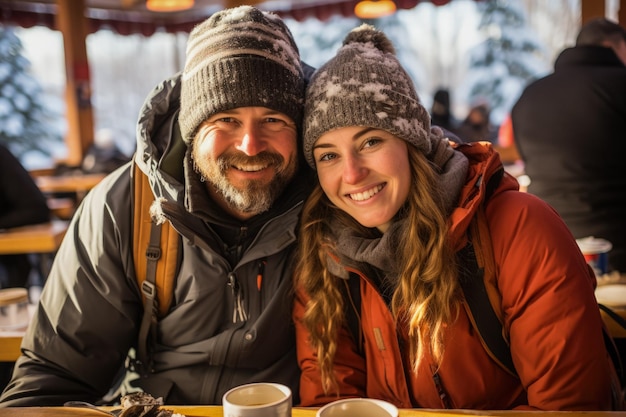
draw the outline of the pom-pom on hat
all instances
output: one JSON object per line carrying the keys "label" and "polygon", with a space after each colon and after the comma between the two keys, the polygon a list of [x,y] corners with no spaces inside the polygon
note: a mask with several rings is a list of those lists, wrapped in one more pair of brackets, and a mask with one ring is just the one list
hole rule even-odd
{"label": "pom-pom on hat", "polygon": [[367,24],[363,24],[350,32],[335,56],[315,72],[307,89],[305,104],[304,135],[304,155],[310,166],[314,168],[313,147],[320,136],[329,131],[347,126],[365,126],[384,130],[412,144],[428,155],[431,149],[430,134],[430,117],[427,111],[421,104],[412,81],[397,59],[393,45],[384,33]]}
{"label": "pom-pom on hat", "polygon": [[193,29],[188,39],[185,65],[182,76],[181,101],[179,120],[183,140],[188,144],[192,141],[200,124],[215,113],[239,107],[256,106],[266,107],[285,114],[292,118],[300,131],[302,119],[305,83],[298,49],[289,29],[277,15],[248,6],[242,6],[217,12]]}

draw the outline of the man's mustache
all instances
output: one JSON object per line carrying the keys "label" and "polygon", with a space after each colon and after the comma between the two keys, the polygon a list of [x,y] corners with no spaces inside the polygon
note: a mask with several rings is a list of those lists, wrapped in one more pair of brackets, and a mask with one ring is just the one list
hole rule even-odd
{"label": "man's mustache", "polygon": [[219,167],[222,172],[233,166],[251,165],[282,166],[284,158],[279,154],[264,151],[256,155],[250,156],[240,153],[232,153],[218,157],[217,162]]}

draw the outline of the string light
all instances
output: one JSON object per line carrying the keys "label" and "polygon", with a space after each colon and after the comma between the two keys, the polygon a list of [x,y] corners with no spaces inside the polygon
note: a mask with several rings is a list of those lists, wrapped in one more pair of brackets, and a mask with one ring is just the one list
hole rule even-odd
{"label": "string light", "polygon": [[146,8],[149,10],[159,12],[169,12],[185,10],[194,7],[194,0],[147,0],[146,4]]}
{"label": "string light", "polygon": [[396,11],[397,7],[393,0],[363,0],[355,5],[354,13],[357,17],[361,19],[373,19],[378,18],[392,14]]}

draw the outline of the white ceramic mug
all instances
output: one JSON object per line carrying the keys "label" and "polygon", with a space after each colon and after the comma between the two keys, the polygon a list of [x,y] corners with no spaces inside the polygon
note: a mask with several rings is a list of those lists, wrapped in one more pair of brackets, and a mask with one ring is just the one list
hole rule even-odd
{"label": "white ceramic mug", "polygon": [[398,408],[392,404],[382,400],[367,398],[353,398],[334,401],[324,406],[317,411],[316,417],[398,417]]}
{"label": "white ceramic mug", "polygon": [[225,393],[222,400],[223,406],[224,417],[291,417],[292,401],[292,394],[290,389],[283,385],[275,383],[253,383],[236,387]]}

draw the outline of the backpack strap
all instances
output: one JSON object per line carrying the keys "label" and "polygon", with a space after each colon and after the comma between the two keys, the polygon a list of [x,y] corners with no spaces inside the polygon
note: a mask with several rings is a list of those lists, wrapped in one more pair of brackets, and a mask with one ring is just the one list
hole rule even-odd
{"label": "backpack strap", "polygon": [[485,285],[484,277],[485,269],[479,267],[474,250],[474,246],[470,241],[457,255],[461,265],[459,282],[463,291],[466,302],[464,305],[470,320],[480,339],[483,346],[490,357],[501,367],[511,375],[518,376],[513,362],[508,341],[504,335],[501,320],[494,309]]}
{"label": "backpack strap", "polygon": [[345,286],[346,304],[344,307],[346,322],[348,328],[354,340],[358,353],[363,354],[364,352],[364,338],[361,326],[361,306],[360,277],[351,271],[347,280],[343,279],[342,280]]}
{"label": "backpack strap", "polygon": [[[626,378],[623,360],[624,353],[619,350],[612,335],[605,325],[603,328],[603,334],[606,347],[615,367],[620,383],[621,388],[626,386]],[[599,309],[609,317],[622,331],[626,329],[626,320],[610,308],[603,304],[599,303],[598,304]]]}
{"label": "backpack strap", "polygon": [[459,280],[466,302],[464,306],[470,320],[480,339],[483,346],[490,357],[503,369],[513,376],[518,377],[512,358],[508,337],[502,324],[503,320],[501,306],[502,301],[496,281],[496,267],[490,233],[485,212],[485,206],[502,179],[505,171],[501,169],[492,175],[485,186],[485,199],[478,209],[470,225],[469,232],[469,242],[457,255],[459,262],[461,266]]}
{"label": "backpack strap", "polygon": [[152,343],[156,335],[156,326],[158,317],[165,315],[169,309],[171,302],[177,267],[179,236],[169,222],[158,224],[151,219],[150,208],[154,200],[154,195],[151,189],[148,176],[141,171],[137,164],[133,164],[133,194],[134,198],[133,211],[133,253],[136,277],[144,303],[144,310],[138,336],[137,357],[133,367],[144,374],[149,366],[148,337],[152,336]]}

